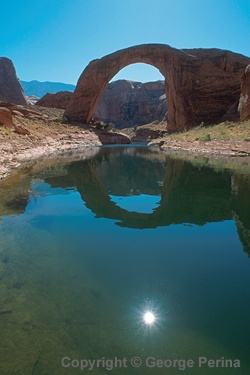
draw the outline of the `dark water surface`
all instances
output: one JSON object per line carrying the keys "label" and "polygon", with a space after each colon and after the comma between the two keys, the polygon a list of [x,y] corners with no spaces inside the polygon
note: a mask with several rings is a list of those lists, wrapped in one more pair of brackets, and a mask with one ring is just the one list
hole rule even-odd
{"label": "dark water surface", "polygon": [[[207,159],[195,163],[168,156],[144,147],[107,147],[98,151],[94,157],[83,160],[30,167],[0,184],[0,375],[99,374],[229,374],[248,375],[250,371],[250,169],[242,158],[243,171],[210,165]],[[153,324],[145,324],[144,315],[148,310],[155,316]],[[226,367],[226,358],[241,364],[239,368]],[[131,359],[139,356],[142,362],[141,367],[132,367]],[[209,360],[221,360],[216,364],[199,364],[199,357]],[[92,367],[85,360],[99,360]],[[150,357],[169,361],[155,363]],[[192,360],[188,369],[184,360]],[[133,365],[138,365],[138,359],[133,359]]]}

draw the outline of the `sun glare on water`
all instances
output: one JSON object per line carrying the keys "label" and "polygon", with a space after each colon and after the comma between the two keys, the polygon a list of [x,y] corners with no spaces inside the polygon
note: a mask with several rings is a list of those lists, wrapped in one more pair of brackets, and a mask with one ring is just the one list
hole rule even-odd
{"label": "sun glare on water", "polygon": [[155,321],[155,319],[156,319],[154,314],[151,311],[147,311],[144,315],[143,317],[144,323],[148,325],[152,325]]}

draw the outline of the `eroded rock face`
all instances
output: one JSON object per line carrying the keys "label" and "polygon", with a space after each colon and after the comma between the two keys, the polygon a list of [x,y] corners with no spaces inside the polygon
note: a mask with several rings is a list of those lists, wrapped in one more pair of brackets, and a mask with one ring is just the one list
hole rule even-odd
{"label": "eroded rock face", "polygon": [[[114,123],[117,128],[131,127],[135,125],[139,125],[149,123],[155,120],[163,120],[166,115],[167,109],[165,94],[165,85],[163,81],[143,83],[124,80],[118,80],[108,84],[99,101],[95,114],[99,118],[106,123]],[[60,92],[54,94],[48,93],[34,104],[39,106],[46,107],[65,109],[69,103],[73,93],[68,91]]]}
{"label": "eroded rock face", "polygon": [[69,103],[72,95],[72,92],[68,91],[62,91],[54,94],[50,93],[48,93],[35,103],[35,105],[46,107],[54,108],[65,109]]}
{"label": "eroded rock face", "polygon": [[1,102],[0,100],[0,105],[1,109],[4,109],[8,111],[12,116],[24,117],[31,119],[44,120],[44,116],[40,115],[42,114],[36,111],[30,106],[25,106],[17,105],[12,103],[6,102]]}
{"label": "eroded rock face", "polygon": [[9,102],[22,105],[27,105],[28,102],[16,73],[14,66],[11,60],[7,58],[3,57],[0,60],[0,101]]}
{"label": "eroded rock face", "polygon": [[167,130],[158,130],[156,127],[155,131],[152,127],[154,127],[152,125],[149,127],[139,127],[136,129],[135,129],[131,138],[132,142],[148,142],[154,139],[159,138],[167,134]]}
{"label": "eroded rock face", "polygon": [[95,114],[99,118],[106,123],[114,123],[117,128],[132,127],[135,125],[140,125],[150,123],[156,120],[163,120],[167,111],[165,92],[165,85],[163,81],[152,82],[144,83],[125,80],[118,80],[108,84],[99,101]]}
{"label": "eroded rock face", "polygon": [[98,136],[100,140],[103,145],[110,144],[130,144],[131,142],[130,138],[127,135],[116,132],[110,132],[102,131],[98,131]]}
{"label": "eroded rock face", "polygon": [[250,119],[250,65],[248,65],[245,70],[244,74],[242,76],[241,81],[242,79],[241,89],[241,93],[239,105],[238,110],[239,108],[240,117],[241,121],[245,120]]}
{"label": "eroded rock face", "polygon": [[240,95],[240,78],[246,66],[250,63],[250,59],[242,55],[223,50],[211,49],[178,50],[167,45],[155,44],[146,44],[128,48],[115,52],[100,59],[93,60],[85,69],[80,77],[75,91],[65,112],[65,116],[72,120],[83,122],[89,122],[97,107],[99,99],[108,83],[122,68],[134,63],[147,63],[157,68],[165,78],[166,99],[168,106],[168,130],[176,131],[191,127],[203,122],[207,124],[219,121],[228,110],[238,99]]}
{"label": "eroded rock face", "polygon": [[12,127],[13,125],[12,113],[9,109],[4,107],[0,107],[0,126]]}

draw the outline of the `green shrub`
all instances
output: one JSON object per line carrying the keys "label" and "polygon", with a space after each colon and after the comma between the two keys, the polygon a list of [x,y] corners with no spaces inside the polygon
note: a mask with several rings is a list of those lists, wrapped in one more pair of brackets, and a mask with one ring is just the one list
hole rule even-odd
{"label": "green shrub", "polygon": [[108,124],[106,124],[106,123],[102,121],[98,121],[96,124],[96,128],[100,130],[107,130]]}
{"label": "green shrub", "polygon": [[204,126],[204,122],[203,121],[199,124],[201,125],[196,126],[195,129],[198,130],[202,129]]}
{"label": "green shrub", "polygon": [[[67,117],[63,116],[61,121],[63,124],[67,124],[70,123],[69,119]],[[60,119],[57,120],[60,121]]]}
{"label": "green shrub", "polygon": [[199,140],[204,142],[211,141],[211,136],[208,132],[207,134],[205,134],[199,137]]}
{"label": "green shrub", "polygon": [[114,131],[116,128],[114,123],[110,122],[107,126],[107,130],[110,131]]}

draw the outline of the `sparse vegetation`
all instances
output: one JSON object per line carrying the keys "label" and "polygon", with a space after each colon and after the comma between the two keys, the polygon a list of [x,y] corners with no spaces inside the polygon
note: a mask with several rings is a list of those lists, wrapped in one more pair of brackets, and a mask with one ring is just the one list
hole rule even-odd
{"label": "sparse vegetation", "polygon": [[210,133],[206,133],[208,134],[205,134],[201,136],[200,136],[199,140],[204,142],[211,141],[211,138]]}
{"label": "sparse vegetation", "polygon": [[209,126],[205,126],[203,122],[199,123],[201,124],[191,129],[184,128],[181,132],[176,133],[166,134],[167,123],[155,124],[155,121],[152,123],[140,126],[135,126],[132,128],[122,129],[123,131],[131,136],[140,129],[163,130],[163,136],[161,137],[161,141],[173,140],[180,141],[192,142],[199,141],[203,142],[216,141],[220,142],[227,141],[244,141],[250,139],[250,120],[236,123],[230,121],[226,121],[216,125]]}
{"label": "sparse vegetation", "polygon": [[66,124],[70,123],[68,118],[63,116],[61,122],[65,124]]}
{"label": "sparse vegetation", "polygon": [[16,136],[16,134],[12,132],[12,130],[4,126],[0,128],[0,138],[4,138],[4,139],[8,138],[12,138],[12,137]]}
{"label": "sparse vegetation", "polygon": [[116,127],[114,123],[110,122],[107,127],[107,130],[110,131],[115,131],[116,129]]}
{"label": "sparse vegetation", "polygon": [[222,141],[226,140],[237,141],[242,141],[246,138],[250,137],[250,120],[242,122],[235,123],[228,121],[223,122],[219,124],[207,127],[202,123],[198,126],[190,129],[186,131],[186,130],[180,133],[173,133],[169,135],[165,136],[165,138],[180,140],[187,141],[198,141],[196,140],[205,141],[215,140]]}
{"label": "sparse vegetation", "polygon": [[198,130],[202,129],[204,126],[204,122],[201,122],[200,125],[196,126],[195,129]]}
{"label": "sparse vegetation", "polygon": [[96,128],[100,130],[104,130],[110,132],[116,131],[116,129],[115,124],[111,122],[109,123],[108,124],[102,121],[96,121],[94,124]]}

